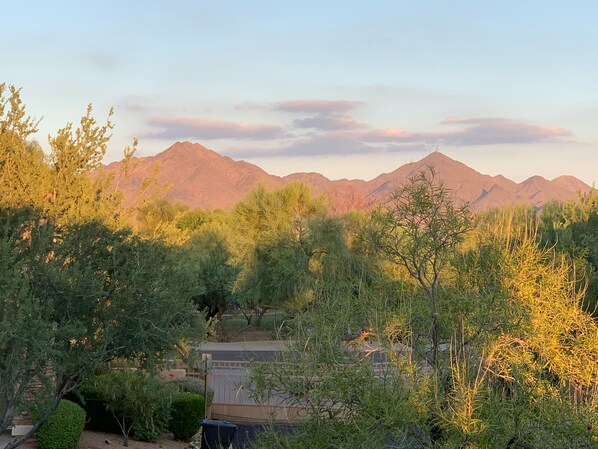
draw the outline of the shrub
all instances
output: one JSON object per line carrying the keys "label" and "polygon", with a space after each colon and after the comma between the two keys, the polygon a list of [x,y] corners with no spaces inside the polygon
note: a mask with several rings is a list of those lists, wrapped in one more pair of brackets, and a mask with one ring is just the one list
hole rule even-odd
{"label": "shrub", "polygon": [[166,431],[170,420],[170,405],[175,388],[160,378],[152,377],[142,373],[132,372],[118,372],[97,376],[93,384],[102,398],[106,403],[106,407],[113,415],[120,428],[126,446],[131,429],[137,440],[154,442],[160,435]]}
{"label": "shrub", "polygon": [[44,425],[37,431],[36,436],[40,449],[75,449],[85,426],[85,411],[78,405],[73,402],[66,400],[61,400],[57,408]]}
{"label": "shrub", "polygon": [[171,406],[171,416],[170,429],[173,433],[176,440],[189,441],[199,429],[199,422],[204,416],[204,408],[205,404],[204,397],[195,393],[180,393],[174,397]]}
{"label": "shrub", "polygon": [[182,379],[175,382],[175,383],[182,391],[187,392],[201,394],[203,395],[205,387],[203,380],[191,377],[186,377]]}
{"label": "shrub", "polygon": [[87,421],[86,428],[109,433],[120,433],[120,429],[116,420],[112,413],[108,411],[106,403],[102,396],[92,382],[82,385],[78,390],[77,394],[72,397],[73,402],[78,403],[85,410],[87,417]]}
{"label": "shrub", "polygon": [[[178,381],[172,383],[182,392],[193,393],[199,394],[204,398],[205,389],[205,385],[203,380],[197,378],[191,377],[186,377]],[[213,392],[209,387],[207,393],[208,402],[211,402],[213,398]]]}

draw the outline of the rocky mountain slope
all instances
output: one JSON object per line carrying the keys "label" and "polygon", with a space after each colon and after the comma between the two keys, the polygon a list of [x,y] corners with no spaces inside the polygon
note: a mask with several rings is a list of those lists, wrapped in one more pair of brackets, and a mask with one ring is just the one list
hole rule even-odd
{"label": "rocky mountain slope", "polygon": [[[318,173],[296,173],[283,177],[271,175],[255,165],[223,156],[198,144],[187,142],[178,142],[155,156],[134,159],[135,168],[128,179],[121,182],[119,187],[124,190],[127,198],[132,198],[144,181],[154,173],[156,165],[160,167],[157,176],[158,184],[164,187],[163,197],[173,202],[185,204],[193,208],[218,208],[229,209],[242,199],[260,183],[269,189],[279,188],[293,182],[299,182],[310,185],[315,193],[329,195],[332,207],[340,212],[352,209],[362,209],[384,201],[393,189],[404,182],[410,174],[428,167],[433,167],[457,201],[468,201],[474,210],[484,210],[509,204],[524,203],[540,207],[550,200],[567,200],[575,197],[578,191],[588,191],[590,186],[571,176],[561,176],[551,181],[536,175],[518,184],[500,175],[494,176],[484,175],[461,163],[450,158],[439,152],[434,152],[419,161],[404,165],[391,172],[382,174],[370,181],[358,180],[330,180]],[[104,168],[109,171],[118,171],[122,162],[115,162]]]}

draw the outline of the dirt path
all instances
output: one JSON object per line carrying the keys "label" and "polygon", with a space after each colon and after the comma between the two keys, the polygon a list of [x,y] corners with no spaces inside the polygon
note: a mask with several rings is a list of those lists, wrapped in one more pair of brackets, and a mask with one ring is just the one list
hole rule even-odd
{"label": "dirt path", "polygon": [[[84,431],[78,444],[76,449],[99,449],[120,448],[124,447],[122,439],[118,435],[93,431]],[[166,434],[155,443],[151,443],[129,440],[129,449],[153,449],[182,449],[188,446],[187,442],[174,441],[171,434]],[[34,437],[19,447],[26,449],[40,449]]]}

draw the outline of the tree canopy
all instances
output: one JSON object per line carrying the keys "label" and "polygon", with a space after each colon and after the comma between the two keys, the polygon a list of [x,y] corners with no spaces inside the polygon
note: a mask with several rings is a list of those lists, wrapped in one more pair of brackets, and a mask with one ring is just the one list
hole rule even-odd
{"label": "tree canopy", "polygon": [[122,194],[112,186],[111,181],[96,171],[106,151],[112,124],[97,125],[90,105],[76,130],[69,123],[49,140],[51,152],[47,157],[37,144],[26,141],[35,131],[36,121],[27,116],[18,89],[1,84],[0,90],[0,300],[0,399],[6,410],[0,418],[0,434],[20,412],[34,412],[39,417],[30,432],[9,444],[9,448],[18,446],[42,425],[64,395],[71,391],[98,367],[117,357],[127,358],[149,368],[161,363],[162,357],[186,337],[201,338],[205,333],[204,321],[192,301],[191,280],[175,261],[178,254],[171,248],[157,241],[143,239],[123,225],[121,203]]}

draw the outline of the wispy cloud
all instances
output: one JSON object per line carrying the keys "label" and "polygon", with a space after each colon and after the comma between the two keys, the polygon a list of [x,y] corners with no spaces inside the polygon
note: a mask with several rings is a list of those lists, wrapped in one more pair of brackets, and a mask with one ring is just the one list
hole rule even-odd
{"label": "wispy cloud", "polygon": [[318,155],[341,154],[353,154],[368,153],[372,151],[373,146],[363,142],[350,134],[337,133],[333,134],[320,135],[298,140],[292,143],[280,152],[284,155]]}
{"label": "wispy cloud", "polygon": [[162,130],[144,135],[148,138],[169,139],[175,140],[178,139],[195,139],[199,140],[228,139],[263,140],[285,137],[285,134],[280,126],[267,124],[253,124],[230,122],[222,120],[210,119],[199,119],[179,117],[152,117],[147,120],[148,125],[160,128]]}
{"label": "wispy cloud", "polygon": [[294,113],[327,114],[340,114],[348,112],[355,109],[363,104],[362,102],[343,100],[324,100],[305,99],[301,100],[292,100],[279,103],[274,106],[275,110]]}
{"label": "wispy cloud", "polygon": [[426,149],[426,145],[406,143],[386,143],[367,142],[362,139],[359,133],[347,132],[335,132],[322,135],[317,135],[297,140],[282,149],[277,155],[292,156],[340,155],[361,154],[366,154],[391,153]]}
{"label": "wispy cloud", "polygon": [[573,136],[572,132],[564,128],[552,126],[540,126],[503,118],[471,118],[467,119],[449,118],[442,122],[442,124],[449,125],[466,125],[466,128],[456,132],[456,133],[462,141],[461,145],[478,145],[502,143],[524,143],[553,142],[560,141],[564,138]]}
{"label": "wispy cloud", "polygon": [[468,146],[498,144],[519,144],[561,142],[564,138],[573,136],[572,132],[566,129],[552,126],[541,126],[529,124],[504,118],[471,118],[465,119],[449,118],[440,123],[451,126],[461,126],[461,129],[445,131],[423,132],[413,132],[396,128],[381,129],[369,131],[362,136],[364,140],[370,142],[377,142],[420,143],[432,145],[445,145]]}
{"label": "wispy cloud", "polygon": [[[237,157],[341,155],[392,153],[429,149],[435,146],[470,146],[549,143],[565,141],[573,136],[570,130],[554,126],[537,125],[506,118],[448,118],[437,124],[437,130],[419,131],[396,128],[373,129],[366,124],[356,121],[352,116],[338,112],[343,108],[347,110],[356,106],[355,102],[350,105],[345,104],[346,100],[332,102],[321,100],[301,100],[297,102],[285,102],[289,110],[294,107],[302,113],[309,110],[309,116],[296,118],[288,128],[273,124],[252,124],[213,119],[164,116],[157,116],[147,119],[147,124],[157,130],[142,137],[168,140],[196,140],[203,141],[221,139],[238,140],[239,144],[225,153]],[[259,145],[244,145],[241,141],[260,141]],[[128,98],[134,106],[136,98]],[[313,112],[317,109],[327,112]]]}
{"label": "wispy cloud", "polygon": [[88,64],[90,64],[94,68],[98,70],[107,70],[116,68],[119,64],[120,61],[116,55],[111,53],[105,52],[89,52],[81,54],[81,58]]}
{"label": "wispy cloud", "polygon": [[293,124],[295,127],[309,129],[316,129],[324,131],[347,130],[352,130],[364,128],[367,128],[367,125],[358,122],[352,117],[343,115],[333,116],[324,116],[319,115],[311,117],[293,120]]}
{"label": "wispy cloud", "polygon": [[320,131],[310,136],[296,139],[280,150],[279,155],[310,155],[394,153],[428,149],[436,145],[453,146],[470,146],[500,144],[526,144],[560,142],[573,134],[567,129],[551,126],[540,126],[503,118],[471,118],[465,119],[449,118],[443,121],[441,125],[460,128],[456,129],[426,132],[402,130],[398,128],[376,129],[368,130],[349,117],[341,116],[347,120],[345,130],[334,120],[342,117],[317,117],[295,120],[295,126],[301,125],[306,128],[314,128]]}
{"label": "wispy cloud", "polygon": [[117,110],[121,108],[127,111],[141,113],[146,113],[151,109],[148,105],[149,101],[148,98],[138,95],[131,94],[121,97],[117,102],[116,106]]}

